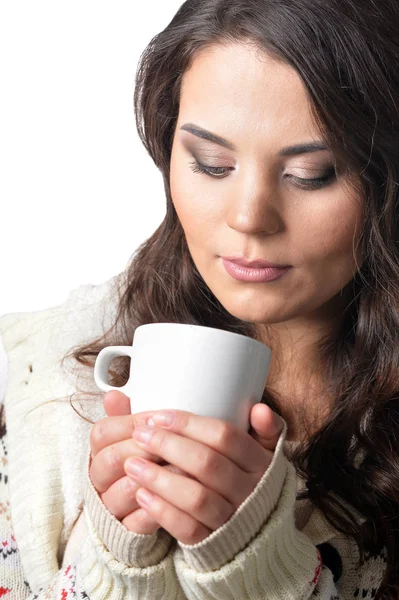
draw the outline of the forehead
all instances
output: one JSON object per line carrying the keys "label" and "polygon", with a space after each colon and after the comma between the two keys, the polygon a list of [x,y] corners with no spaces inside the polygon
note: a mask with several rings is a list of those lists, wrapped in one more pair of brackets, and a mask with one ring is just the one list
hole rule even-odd
{"label": "forehead", "polygon": [[179,121],[192,121],[217,133],[224,133],[238,144],[250,138],[257,139],[261,137],[284,145],[291,142],[309,140],[320,136],[312,118],[309,97],[301,78],[293,68],[248,45],[240,44],[233,44],[228,46],[212,46],[196,55],[189,70],[184,73],[180,98]]}

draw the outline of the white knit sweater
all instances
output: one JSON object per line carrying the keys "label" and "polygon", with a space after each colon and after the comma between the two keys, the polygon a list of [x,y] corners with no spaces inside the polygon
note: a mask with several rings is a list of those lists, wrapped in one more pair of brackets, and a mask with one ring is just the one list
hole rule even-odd
{"label": "white knit sweater", "polygon": [[[361,568],[357,569],[358,554],[356,544],[335,531],[320,512],[307,501],[296,501],[296,491],[303,485],[289,459],[291,444],[285,440],[286,426],[280,437],[272,462],[254,491],[224,525],[199,544],[189,546],[178,543],[162,530],[155,535],[137,535],[129,532],[103,505],[88,476],[90,425],[74,412],[68,401],[77,384],[76,378],[62,370],[58,361],[71,347],[95,337],[107,329],[113,321],[117,307],[116,277],[99,286],[82,286],[73,291],[62,305],[41,311],[6,315],[0,318],[0,330],[8,361],[8,378],[4,401],[7,433],[3,431],[0,448],[0,535],[4,560],[0,560],[0,598],[7,600],[61,600],[89,598],[93,600],[171,600],[175,599],[208,600],[250,599],[277,600],[373,598],[381,581],[386,561],[384,554],[369,558]],[[88,399],[76,407],[94,421],[105,416],[101,393],[95,401]],[[326,542],[339,553],[342,570],[340,575],[324,551]],[[4,353],[0,345],[0,389],[5,376]],[[93,391],[98,391],[90,374],[89,383]],[[331,568],[320,561],[323,554]]]}

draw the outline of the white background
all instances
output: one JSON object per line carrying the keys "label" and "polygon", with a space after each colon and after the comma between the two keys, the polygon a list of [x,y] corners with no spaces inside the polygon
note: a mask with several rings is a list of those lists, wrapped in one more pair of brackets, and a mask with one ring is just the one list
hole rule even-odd
{"label": "white background", "polygon": [[70,291],[82,284],[99,284],[123,270],[137,246],[151,235],[164,218],[166,204],[162,177],[142,145],[135,128],[133,106],[134,78],[140,54],[153,36],[167,26],[183,1],[177,0],[138,2],[134,0],[100,1],[70,0],[66,2],[35,0],[9,0],[0,3],[0,192],[1,214],[0,253],[1,276],[0,313],[40,310],[63,302]]}

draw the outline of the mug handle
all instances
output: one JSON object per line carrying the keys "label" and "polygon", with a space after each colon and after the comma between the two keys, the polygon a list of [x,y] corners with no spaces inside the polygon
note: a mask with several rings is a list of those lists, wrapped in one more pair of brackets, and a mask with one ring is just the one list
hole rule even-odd
{"label": "mug handle", "polygon": [[128,382],[122,386],[110,386],[108,378],[109,366],[113,359],[122,356],[127,356],[132,357],[133,346],[109,346],[102,349],[97,356],[94,368],[94,376],[95,382],[100,389],[106,392],[114,390],[126,393],[125,391],[128,387]]}

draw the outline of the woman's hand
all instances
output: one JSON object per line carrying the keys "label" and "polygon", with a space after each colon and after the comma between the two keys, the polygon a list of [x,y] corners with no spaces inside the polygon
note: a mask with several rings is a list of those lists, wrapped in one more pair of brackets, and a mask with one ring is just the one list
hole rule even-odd
{"label": "woman's hand", "polygon": [[90,478],[102,501],[107,508],[127,529],[136,533],[149,534],[154,533],[160,526],[148,512],[139,506],[135,498],[139,485],[131,478],[127,476],[124,470],[124,464],[128,457],[143,457],[157,462],[161,459],[147,452],[137,445],[132,437],[135,426],[145,424],[145,420],[150,413],[131,414],[129,398],[122,393],[117,391],[106,392],[104,399],[104,406],[107,417],[95,423],[91,429],[90,438],[91,455],[92,459],[89,472]]}
{"label": "woman's hand", "polygon": [[[154,461],[144,456],[125,459],[124,468],[129,477],[140,486],[136,494],[137,503],[162,527],[180,542],[191,545],[201,541],[225,523],[254,489],[271,463],[276,444],[283,428],[283,420],[266,405],[256,404],[251,411],[250,420],[253,431],[248,433],[222,420],[202,417],[183,411],[158,411],[147,417],[145,426],[136,427],[133,432],[133,439],[145,452],[157,456],[158,460]],[[177,467],[181,473],[172,472],[156,463],[161,459]]]}

